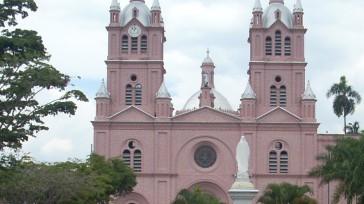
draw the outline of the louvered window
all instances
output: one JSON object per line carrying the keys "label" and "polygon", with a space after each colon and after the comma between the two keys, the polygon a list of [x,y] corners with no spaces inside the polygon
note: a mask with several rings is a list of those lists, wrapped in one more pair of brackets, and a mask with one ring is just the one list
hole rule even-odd
{"label": "louvered window", "polygon": [[284,143],[280,141],[275,141],[272,145],[270,150],[267,151],[269,151],[269,155],[268,172],[270,173],[274,173],[287,174],[289,170],[288,167],[289,163],[288,158],[288,154],[286,145],[282,144]]}
{"label": "louvered window", "polygon": [[288,37],[286,37],[285,40],[285,56],[290,56],[291,54],[291,39]]}
{"label": "louvered window", "polygon": [[142,36],[141,39],[141,53],[147,53],[148,48],[148,44],[147,37],[146,36]]}
{"label": "louvered window", "polygon": [[133,98],[132,93],[133,89],[132,91],[132,87],[129,83],[126,87],[126,91],[125,100],[126,105],[132,105]]}
{"label": "louvered window", "polygon": [[267,37],[266,40],[266,46],[265,51],[266,55],[272,55],[272,38],[271,37]]}
{"label": "louvered window", "polygon": [[277,30],[275,33],[275,54],[276,56],[281,55],[282,51],[282,42],[281,31]]}
{"label": "louvered window", "polygon": [[133,53],[137,53],[138,51],[138,38],[131,38],[131,42],[132,40],[131,45],[131,52]]}
{"label": "louvered window", "polygon": [[277,90],[275,86],[271,86],[270,91],[270,106],[277,106]]}
{"label": "louvered window", "polygon": [[141,171],[142,155],[140,150],[135,150],[134,155],[133,167],[135,172],[141,172]]}
{"label": "louvered window", "polygon": [[285,107],[287,102],[286,89],[286,87],[285,86],[281,86],[279,92],[280,92],[279,101],[280,106]]}
{"label": "louvered window", "polygon": [[288,173],[288,153],[286,151],[282,151],[280,154],[280,173]]}
{"label": "louvered window", "polygon": [[129,45],[128,46],[129,42],[128,36],[124,35],[122,38],[122,53],[128,53]]}
{"label": "louvered window", "polygon": [[142,86],[139,84],[137,84],[135,88],[135,105],[141,105],[142,103]]}
{"label": "louvered window", "polygon": [[123,161],[126,165],[130,166],[131,164],[131,155],[129,150],[124,150],[122,156]]}
{"label": "louvered window", "polygon": [[269,156],[269,173],[277,173],[277,155],[276,151],[272,151],[274,150],[270,151]]}

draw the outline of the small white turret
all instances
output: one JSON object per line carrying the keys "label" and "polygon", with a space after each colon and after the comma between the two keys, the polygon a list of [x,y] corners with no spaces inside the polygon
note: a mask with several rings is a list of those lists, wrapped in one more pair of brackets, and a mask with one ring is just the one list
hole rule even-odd
{"label": "small white turret", "polygon": [[103,79],[100,87],[97,93],[96,94],[96,99],[99,98],[110,98],[110,94],[107,89],[105,83]]}
{"label": "small white turret", "polygon": [[253,10],[253,12],[258,11],[263,11],[260,0],[256,0],[255,3]]}
{"label": "small white turret", "polygon": [[300,0],[296,0],[296,4],[295,2],[293,13],[294,13],[298,12],[303,13],[303,8]]}
{"label": "small white turret", "polygon": [[160,8],[159,0],[154,0],[151,8],[151,11],[161,11],[161,6]]}
{"label": "small white turret", "polygon": [[161,98],[169,98],[171,97],[168,91],[164,81],[163,82],[159,90],[156,94],[156,98],[160,99]]}
{"label": "small white turret", "polygon": [[120,11],[120,5],[117,0],[112,0],[111,7],[110,5],[110,10],[116,11],[114,10],[119,11]]}

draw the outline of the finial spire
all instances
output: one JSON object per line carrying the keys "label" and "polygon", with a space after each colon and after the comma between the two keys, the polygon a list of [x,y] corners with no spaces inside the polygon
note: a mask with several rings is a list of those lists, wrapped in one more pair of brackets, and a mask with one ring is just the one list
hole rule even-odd
{"label": "finial spire", "polygon": [[161,6],[160,8],[159,0],[154,0],[151,8],[152,11],[161,11]]}
{"label": "finial spire", "polygon": [[244,99],[255,99],[256,97],[256,95],[253,90],[249,82],[248,83],[244,92],[241,98]]}
{"label": "finial spire", "polygon": [[100,87],[97,93],[96,94],[96,98],[110,98],[110,94],[107,89],[105,83],[104,79],[102,79],[102,82]]}
{"label": "finial spire", "polygon": [[210,53],[210,49],[208,48],[206,52],[207,54],[207,55],[204,60],[203,63],[204,64],[209,63],[213,63],[213,62],[209,55]]}
{"label": "finial spire", "polygon": [[112,0],[111,7],[110,5],[110,10],[120,10],[120,5],[117,0]]}
{"label": "finial spire", "polygon": [[255,3],[253,10],[253,12],[256,11],[263,11],[260,0],[256,0]]}
{"label": "finial spire", "polygon": [[296,0],[296,3],[295,3],[293,12],[295,13],[296,12],[303,12],[303,8],[300,0]]}
{"label": "finial spire", "polygon": [[316,99],[316,97],[310,85],[310,81],[308,81],[305,92],[304,93],[302,96],[302,99],[305,100],[309,100]]}
{"label": "finial spire", "polygon": [[163,81],[160,88],[156,94],[156,98],[160,99],[161,98],[169,98],[171,97],[169,93],[165,84],[165,81]]}

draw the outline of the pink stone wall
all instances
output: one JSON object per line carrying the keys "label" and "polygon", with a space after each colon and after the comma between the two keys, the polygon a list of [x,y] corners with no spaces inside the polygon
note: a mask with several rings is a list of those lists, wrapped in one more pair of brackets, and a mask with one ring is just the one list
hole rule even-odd
{"label": "pink stone wall", "polygon": [[[131,167],[138,170],[137,185],[133,193],[116,199],[114,203],[121,204],[169,204],[183,187],[192,190],[198,186],[204,191],[212,193],[228,204],[232,203],[227,192],[234,182],[237,169],[236,156],[236,148],[241,136],[245,136],[250,147],[249,172],[252,176],[252,180],[258,190],[262,191],[267,184],[284,181],[300,185],[306,184],[312,186],[319,203],[327,203],[328,185],[319,186],[319,180],[307,177],[307,172],[316,165],[315,156],[324,150],[325,145],[332,143],[333,135],[317,135],[318,124],[315,117],[315,100],[301,100],[305,89],[305,73],[306,65],[304,53],[304,37],[306,30],[297,20],[293,28],[288,28],[280,19],[267,28],[263,28],[262,12],[253,12],[255,24],[250,29],[249,41],[251,49],[248,76],[253,90],[256,95],[256,99],[241,99],[242,105],[240,111],[232,110],[225,111],[214,109],[213,103],[216,98],[209,93],[209,89],[214,87],[214,64],[207,58],[209,62],[202,65],[202,86],[203,92],[200,99],[201,107],[193,110],[181,110],[171,118],[171,98],[155,99],[156,94],[162,84],[165,72],[163,60],[165,37],[159,11],[153,11],[151,26],[147,27],[134,18],[124,26],[120,26],[113,16],[118,11],[111,11],[110,16],[110,24],[107,28],[109,43],[107,62],[107,88],[110,93],[110,98],[97,98],[97,114],[93,122],[94,130],[94,152],[107,157],[122,157],[124,150],[131,150]],[[121,52],[121,37],[128,34],[128,27],[134,24],[140,25],[142,34],[148,37],[148,53]],[[195,160],[195,154],[199,147],[207,145],[216,152],[216,160],[211,167],[204,168],[199,166]],[[126,105],[126,92],[125,88],[128,83],[134,87],[138,84],[142,84],[142,105]],[[282,53],[284,53],[284,38],[291,37],[291,55],[274,56],[274,35],[278,29],[282,34]],[[272,85],[286,87],[286,105],[270,106],[271,95],[270,89]],[[277,173],[270,172],[270,151],[277,151]],[[272,55],[265,55],[265,40],[268,35],[272,38]],[[141,169],[136,168],[135,150],[141,150]],[[207,70],[210,74],[210,82],[207,88],[203,88],[203,75]],[[279,156],[283,152],[287,152],[287,173],[284,168],[284,157]],[[212,157],[205,152],[200,157],[201,161]],[[131,80],[132,75],[138,76],[136,80]],[[331,195],[335,184],[331,184]],[[298,13],[300,17],[301,21],[304,14]],[[275,79],[280,75],[281,81]],[[142,47],[138,43],[138,51]]]}

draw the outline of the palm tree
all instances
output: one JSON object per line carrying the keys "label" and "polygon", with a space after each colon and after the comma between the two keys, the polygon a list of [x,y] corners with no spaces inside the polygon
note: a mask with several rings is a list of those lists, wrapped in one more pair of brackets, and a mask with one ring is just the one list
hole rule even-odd
{"label": "palm tree", "polygon": [[351,134],[351,135],[355,134],[359,134],[359,128],[360,130],[359,122],[355,121],[357,122],[352,123],[354,124],[350,123],[346,126],[346,130],[347,134]]}
{"label": "palm tree", "polygon": [[317,202],[315,199],[305,194],[310,193],[312,194],[312,191],[310,187],[306,185],[303,186],[293,185],[289,183],[284,182],[279,184],[275,183],[268,184],[264,191],[263,190],[263,195],[259,197],[258,202],[265,204],[285,204],[289,203],[294,204],[316,204]]}
{"label": "palm tree", "polygon": [[345,76],[341,76],[340,81],[340,83],[336,83],[331,86],[327,93],[327,97],[335,96],[333,104],[333,108],[334,112],[338,117],[343,116],[344,118],[344,131],[346,135],[346,116],[349,114],[353,114],[355,110],[355,105],[360,103],[361,101],[361,97],[358,92],[355,91],[351,86],[347,84],[347,81]]}
{"label": "palm tree", "polygon": [[186,189],[182,189],[177,195],[175,199],[172,203],[173,204],[222,204],[219,199],[209,193],[203,192],[198,188],[197,188],[192,192]]}
{"label": "palm tree", "polygon": [[334,195],[333,203],[338,203],[341,197],[345,198],[348,204],[352,204],[352,201],[357,200],[357,203],[364,204],[364,155],[364,136],[362,136],[358,139],[347,137],[340,137],[335,140],[335,145],[329,146],[326,147],[326,152],[316,157],[320,164],[309,172],[309,176],[318,177],[321,179],[321,184],[328,183],[332,181],[338,182]]}

